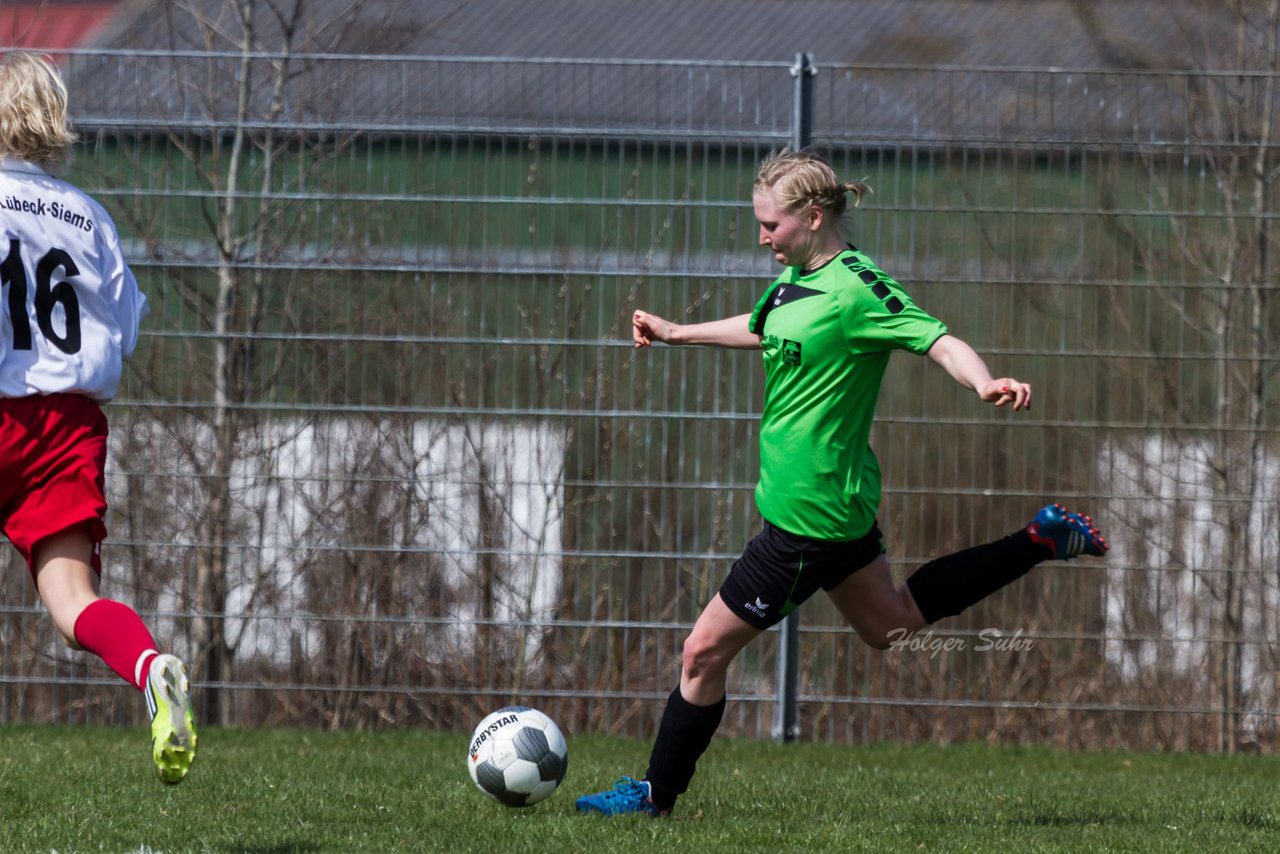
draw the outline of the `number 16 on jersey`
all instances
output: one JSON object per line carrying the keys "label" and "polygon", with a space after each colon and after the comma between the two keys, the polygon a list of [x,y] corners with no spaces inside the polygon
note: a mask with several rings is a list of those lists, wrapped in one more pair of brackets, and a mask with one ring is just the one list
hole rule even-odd
{"label": "number 16 on jersey", "polygon": [[[80,274],[78,267],[65,250],[55,247],[50,249],[36,262],[35,271],[34,315],[40,332],[47,340],[64,353],[75,354],[81,349],[81,338],[79,300],[70,279]],[[16,351],[31,350],[33,346],[32,332],[27,303],[29,285],[23,258],[21,240],[11,238],[5,260],[0,263],[0,282],[8,291],[8,317],[12,332],[12,348]],[[62,279],[55,282],[53,277],[60,272]]]}

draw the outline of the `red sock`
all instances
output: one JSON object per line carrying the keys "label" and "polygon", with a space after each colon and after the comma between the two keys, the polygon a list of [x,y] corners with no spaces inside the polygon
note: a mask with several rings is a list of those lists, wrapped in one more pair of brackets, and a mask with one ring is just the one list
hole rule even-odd
{"label": "red sock", "polygon": [[149,662],[157,653],[154,639],[136,612],[128,606],[112,600],[98,599],[85,608],[78,617],[74,626],[75,638],[82,648],[97,655],[115,672],[140,690],[145,686]]}

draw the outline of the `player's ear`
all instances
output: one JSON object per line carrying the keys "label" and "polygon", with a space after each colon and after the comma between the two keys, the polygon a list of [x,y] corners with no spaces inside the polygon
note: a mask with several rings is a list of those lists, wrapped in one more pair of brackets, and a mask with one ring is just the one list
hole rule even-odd
{"label": "player's ear", "polygon": [[814,204],[810,204],[808,211],[808,225],[811,231],[815,232],[819,230],[823,223],[825,218],[825,211],[820,205]]}

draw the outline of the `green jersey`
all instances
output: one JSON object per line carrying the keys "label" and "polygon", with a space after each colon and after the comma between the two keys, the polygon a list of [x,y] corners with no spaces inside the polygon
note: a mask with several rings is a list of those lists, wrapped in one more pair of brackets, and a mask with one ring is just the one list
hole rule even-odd
{"label": "green jersey", "polygon": [[880,469],[868,442],[880,386],[891,351],[902,348],[923,355],[947,330],[946,326],[914,305],[898,283],[852,246],[818,269],[804,274],[798,267],[787,267],[756,305],[750,319],[750,331],[762,336],[766,386],[760,438],[761,472],[755,495],[760,513],[775,526],[794,534],[825,540],[853,540],[866,534],[873,524],[880,500]]}

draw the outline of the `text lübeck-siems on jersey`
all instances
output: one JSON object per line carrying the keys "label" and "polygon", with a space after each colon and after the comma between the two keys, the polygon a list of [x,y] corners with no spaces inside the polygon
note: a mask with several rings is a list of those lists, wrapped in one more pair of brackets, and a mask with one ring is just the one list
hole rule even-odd
{"label": "text l\u00fcbeck-siems on jersey", "polygon": [[46,203],[42,198],[33,201],[10,195],[0,200],[0,209],[52,217],[87,232],[91,232],[94,226],[93,221],[82,213],[75,212],[61,205],[57,202]]}

